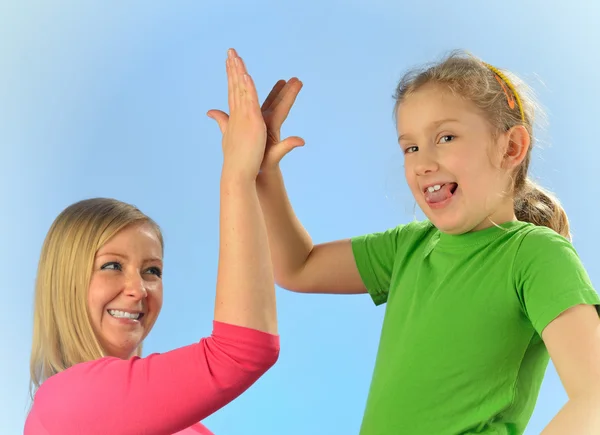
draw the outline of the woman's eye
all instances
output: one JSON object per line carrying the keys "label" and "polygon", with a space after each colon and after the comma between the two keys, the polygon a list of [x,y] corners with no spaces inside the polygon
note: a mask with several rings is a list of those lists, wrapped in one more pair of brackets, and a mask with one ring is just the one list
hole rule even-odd
{"label": "woman's eye", "polygon": [[116,262],[111,262],[103,265],[101,267],[102,270],[118,270],[118,271],[122,270],[122,267],[120,263]]}
{"label": "woman's eye", "polygon": [[419,150],[417,146],[408,146],[404,151],[405,154],[413,153]]}
{"label": "woman's eye", "polygon": [[[122,271],[123,269],[122,265],[118,262],[110,262],[101,266],[100,270],[107,270]],[[162,270],[158,267],[150,267],[146,272],[157,276],[158,277],[162,277]]]}
{"label": "woman's eye", "polygon": [[452,141],[455,137],[456,136],[450,135],[445,135],[440,138],[440,143],[446,143]]}
{"label": "woman's eye", "polygon": [[152,267],[148,269],[149,272],[156,275],[158,278],[162,277],[162,271],[160,268],[156,267]]}

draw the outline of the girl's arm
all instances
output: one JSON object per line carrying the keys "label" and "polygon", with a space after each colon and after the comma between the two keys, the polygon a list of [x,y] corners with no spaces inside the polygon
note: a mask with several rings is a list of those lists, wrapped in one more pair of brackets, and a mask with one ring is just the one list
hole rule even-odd
{"label": "girl's arm", "polygon": [[[280,128],[287,117],[303,85],[296,77],[287,81],[281,80],[277,82],[263,104],[262,113],[268,131],[265,151],[260,172],[256,181],[260,201],[266,222],[275,280],[278,285],[289,290],[306,293],[327,293],[350,294],[367,293],[356,265],[350,240],[342,240],[314,246],[310,237],[298,220],[289,202],[279,167],[280,160],[292,149],[305,144],[301,138],[292,136],[280,141]],[[219,110],[210,110],[208,116],[216,120],[222,130],[230,121],[229,115]]]}
{"label": "girl's arm", "polygon": [[527,315],[536,331],[542,338],[568,396],[568,402],[543,431],[542,435],[574,434],[583,435],[600,434],[600,320],[599,315],[600,299],[580,258],[571,242],[551,229],[541,226],[532,228],[523,239],[514,262],[514,272],[517,294]]}
{"label": "girl's arm", "polygon": [[263,169],[257,180],[257,186],[262,207],[265,217],[276,283],[280,286],[289,290],[305,293],[359,294],[367,292],[360,275],[356,264],[350,239],[315,245],[295,214],[286,192],[282,174],[277,164],[272,169]]}
{"label": "girl's arm", "polygon": [[564,434],[593,435],[600,433],[600,322],[597,308],[591,305],[578,305],[566,311],[548,325],[543,332],[543,338],[551,357],[569,398],[566,404],[543,431],[541,435],[560,435]]}

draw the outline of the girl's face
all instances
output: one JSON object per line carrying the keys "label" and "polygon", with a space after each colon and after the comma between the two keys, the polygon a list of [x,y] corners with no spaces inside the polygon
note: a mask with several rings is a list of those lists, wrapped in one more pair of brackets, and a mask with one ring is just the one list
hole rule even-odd
{"label": "girl's face", "polygon": [[139,224],[124,228],[106,243],[96,254],[88,295],[88,307],[93,328],[103,348],[109,355],[124,359],[130,358],[153,327],[161,309],[163,297],[162,274],[162,246],[153,228],[147,224]]}
{"label": "girl's face", "polygon": [[406,180],[418,204],[430,221],[441,231],[451,234],[458,234],[481,229],[515,219],[511,191],[512,179],[509,171],[503,168],[503,154],[510,142],[506,133],[494,139],[490,125],[473,104],[437,86],[427,85],[406,98],[399,107],[397,115],[399,142],[404,154],[404,163]]}

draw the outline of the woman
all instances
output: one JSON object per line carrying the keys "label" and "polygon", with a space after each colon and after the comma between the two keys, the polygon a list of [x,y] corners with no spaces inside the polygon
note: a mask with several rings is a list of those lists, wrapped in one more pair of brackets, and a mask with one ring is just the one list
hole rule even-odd
{"label": "woman", "polygon": [[141,344],[154,325],[162,306],[162,275],[163,239],[158,225],[135,207],[115,200],[98,198],[77,202],[63,211],[50,228],[41,253],[36,288],[31,369],[33,405],[25,424],[24,435],[95,435],[132,435],[211,434],[199,422],[237,397],[248,388],[277,361],[279,350],[274,285],[265,226],[254,183],[265,151],[266,131],[254,85],[238,55],[230,49],[227,61],[230,121],[223,134],[224,159],[221,178],[220,247],[213,334],[197,343],[165,353],[141,357]]}

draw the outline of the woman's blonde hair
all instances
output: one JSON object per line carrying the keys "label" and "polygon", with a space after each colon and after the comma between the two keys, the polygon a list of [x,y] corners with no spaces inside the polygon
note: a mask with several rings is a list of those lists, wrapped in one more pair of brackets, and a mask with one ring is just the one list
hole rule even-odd
{"label": "woman's blonde hair", "polygon": [[30,390],[32,398],[38,388],[46,379],[76,364],[101,358],[106,355],[93,331],[88,312],[87,294],[96,252],[119,231],[131,224],[147,223],[153,226],[163,246],[162,234],[158,225],[134,206],[113,199],[103,198],[94,198],[78,202],[66,208],[54,221],[44,241],[39,262],[35,290],[32,348],[30,363]]}
{"label": "woman's blonde hair", "polygon": [[567,238],[571,238],[568,218],[558,199],[548,191],[542,188],[528,177],[528,172],[534,140],[533,134],[534,114],[541,114],[541,110],[534,97],[532,90],[514,74],[490,66],[468,53],[461,51],[455,51],[440,62],[409,72],[399,81],[394,97],[396,101],[394,112],[396,113],[399,105],[410,95],[426,85],[433,84],[444,86],[455,95],[461,96],[476,105],[495,129],[494,134],[504,132],[515,126],[521,125],[525,127],[531,138],[531,145],[524,160],[515,173],[513,186],[515,214],[518,220],[548,227]]}

